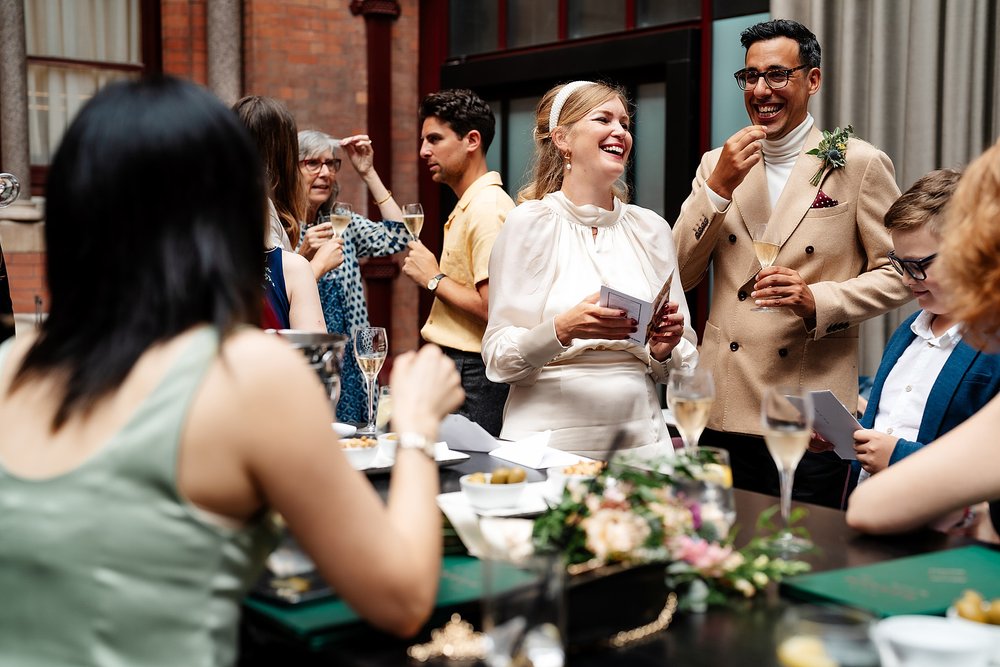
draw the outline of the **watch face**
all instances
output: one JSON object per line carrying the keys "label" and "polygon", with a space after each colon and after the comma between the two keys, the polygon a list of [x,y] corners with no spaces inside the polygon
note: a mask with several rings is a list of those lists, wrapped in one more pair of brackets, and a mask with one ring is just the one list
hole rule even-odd
{"label": "watch face", "polygon": [[428,289],[432,291],[435,290],[439,282],[439,278],[435,277],[430,280],[427,285]]}

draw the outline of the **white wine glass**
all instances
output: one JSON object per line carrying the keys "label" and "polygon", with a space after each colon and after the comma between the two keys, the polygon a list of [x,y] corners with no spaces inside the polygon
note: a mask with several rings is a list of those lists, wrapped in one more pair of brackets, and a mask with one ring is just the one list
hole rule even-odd
{"label": "white wine glass", "polygon": [[13,174],[7,173],[0,173],[0,208],[5,207],[11,204],[18,198],[20,191],[20,184],[18,180]]}
{"label": "white wine glass", "polygon": [[715,395],[714,379],[711,372],[707,367],[672,369],[669,374],[667,388],[667,401],[687,451],[691,453],[696,452],[701,434],[706,426]]}
{"label": "white wine glass", "polygon": [[329,220],[332,224],[334,235],[342,237],[352,220],[353,210],[350,203],[338,201],[334,203],[331,209]]}
{"label": "white wine glass", "polygon": [[409,232],[415,239],[419,239],[424,220],[423,206],[419,203],[404,204],[403,211],[403,222]]}
{"label": "white wine glass", "polygon": [[775,540],[776,550],[783,554],[792,554],[810,550],[813,546],[810,541],[793,534],[789,525],[792,492],[795,470],[807,450],[812,435],[813,413],[813,402],[810,392],[801,388],[776,386],[766,389],[761,405],[761,423],[767,447],[778,469],[780,482],[780,506],[783,528]]}
{"label": "white wine glass", "polygon": [[[762,269],[772,266],[778,255],[780,248],[767,234],[768,225],[764,223],[751,224],[751,232],[754,252],[760,264]],[[762,306],[758,306],[750,309],[755,312],[774,312],[778,309]]]}
{"label": "white wine glass", "polygon": [[355,330],[353,339],[355,358],[362,373],[367,381],[368,401],[368,424],[357,432],[360,435],[374,436],[377,432],[375,420],[374,402],[376,379],[384,363],[388,350],[388,343],[386,331],[383,327],[360,327]]}

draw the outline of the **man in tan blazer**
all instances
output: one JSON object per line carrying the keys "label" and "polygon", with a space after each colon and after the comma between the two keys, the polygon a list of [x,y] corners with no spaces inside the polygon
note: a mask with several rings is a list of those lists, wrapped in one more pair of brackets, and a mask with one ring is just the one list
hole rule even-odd
{"label": "man in tan blazer", "polygon": [[[712,270],[712,298],[699,361],[712,369],[718,393],[702,443],[722,446],[730,450],[737,487],[777,494],[777,471],[760,435],[759,403],[764,389],[776,384],[831,390],[852,411],[856,409],[858,386],[858,325],[863,321],[897,307],[912,298],[894,274],[886,254],[892,247],[881,217],[899,195],[890,158],[867,143],[853,138],[847,143],[844,166],[824,168],[817,186],[810,181],[825,162],[806,152],[817,147],[823,137],[807,110],[810,99],[821,87],[820,48],[813,32],[793,21],[773,20],[750,27],[740,37],[746,52],[745,68],[735,74],[752,124],[730,137],[723,146],[704,155],[673,231],[684,289],[692,289]],[[833,454],[806,454],[796,474],[795,496],[799,499],[839,507],[846,481],[847,465]],[[763,269],[753,250],[751,230],[759,223],[766,223],[765,239],[780,245],[773,267]],[[773,312],[753,312],[754,307],[773,307]]]}

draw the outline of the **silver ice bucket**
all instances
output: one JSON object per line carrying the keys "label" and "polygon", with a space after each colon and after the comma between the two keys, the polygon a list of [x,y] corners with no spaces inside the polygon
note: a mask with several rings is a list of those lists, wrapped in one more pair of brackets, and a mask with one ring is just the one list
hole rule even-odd
{"label": "silver ice bucket", "polygon": [[328,392],[333,419],[336,420],[336,408],[339,400],[341,385],[341,372],[344,354],[348,340],[346,336],[338,334],[325,334],[286,329],[280,330],[270,329],[266,332],[277,335],[303,354],[311,368],[315,371]]}

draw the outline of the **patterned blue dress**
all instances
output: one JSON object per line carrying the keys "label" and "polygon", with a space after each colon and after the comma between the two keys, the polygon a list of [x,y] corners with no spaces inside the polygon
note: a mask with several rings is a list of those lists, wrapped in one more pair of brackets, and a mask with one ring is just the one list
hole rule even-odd
{"label": "patterned blue dress", "polygon": [[[338,268],[324,274],[318,282],[318,289],[328,332],[351,336],[355,328],[369,326],[368,314],[358,258],[384,256],[405,250],[407,243],[413,239],[401,221],[373,221],[355,213],[350,224],[344,234],[344,261]],[[342,388],[337,410],[337,420],[343,422],[367,422],[368,401],[366,383],[354,357],[353,344],[348,344],[342,372]]]}

